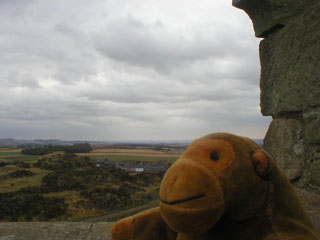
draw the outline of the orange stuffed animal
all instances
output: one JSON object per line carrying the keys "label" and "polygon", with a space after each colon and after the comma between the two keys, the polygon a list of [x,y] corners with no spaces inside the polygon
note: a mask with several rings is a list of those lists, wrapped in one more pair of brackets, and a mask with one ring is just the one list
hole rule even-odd
{"label": "orange stuffed animal", "polygon": [[279,170],[271,156],[250,139],[226,133],[216,133],[201,138],[193,142],[179,160],[168,169],[162,181],[160,191],[160,206],[140,213],[134,216],[120,220],[112,228],[112,240],[234,240],[314,240],[319,239],[301,203],[286,176]]}

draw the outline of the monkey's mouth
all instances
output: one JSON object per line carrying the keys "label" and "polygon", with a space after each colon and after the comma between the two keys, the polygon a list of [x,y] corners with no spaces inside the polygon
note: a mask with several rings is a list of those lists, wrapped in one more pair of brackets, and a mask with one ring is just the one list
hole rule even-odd
{"label": "monkey's mouth", "polygon": [[205,194],[201,194],[194,196],[178,200],[174,201],[170,201],[170,202],[163,200],[160,198],[160,201],[165,204],[170,205],[174,205],[183,203],[194,200],[205,197]]}

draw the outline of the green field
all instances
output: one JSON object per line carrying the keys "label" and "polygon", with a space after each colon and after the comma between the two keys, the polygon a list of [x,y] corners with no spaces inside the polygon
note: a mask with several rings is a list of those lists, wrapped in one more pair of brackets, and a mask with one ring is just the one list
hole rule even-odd
{"label": "green field", "polygon": [[[0,186],[0,192],[7,192],[16,191],[22,188],[34,186],[39,186],[43,177],[51,171],[48,171],[36,168],[29,168],[27,169],[35,174],[35,175],[31,177],[11,178],[1,179]],[[8,165],[4,167],[0,168],[0,175],[4,174],[8,174],[14,172],[18,170],[22,170],[23,168],[16,165],[14,163],[18,162],[22,162],[27,163],[31,165],[36,162],[39,156],[21,154],[21,149],[11,149],[0,149],[0,162],[12,162],[14,165]]]}
{"label": "green field", "polygon": [[[111,161],[116,161],[123,162],[127,163],[140,161],[143,162],[155,162],[161,160],[166,160],[171,163],[175,162],[178,158],[179,157],[155,156],[141,156],[119,155],[111,155],[107,154],[103,155],[91,155],[89,154],[85,156],[87,156],[93,159],[107,159]],[[0,161],[17,161],[32,162],[36,161],[39,157],[39,156],[28,155],[22,154],[18,152],[0,152]],[[80,155],[84,155],[86,154],[82,154]]]}
{"label": "green field", "polygon": [[1,149],[0,152],[0,161],[18,161],[31,162],[36,160],[40,157],[38,156],[37,156],[21,154],[20,150],[15,150],[15,151],[8,149]]}
{"label": "green field", "polygon": [[[175,162],[179,158],[176,154],[181,154],[181,152],[174,152],[159,154],[150,154],[150,156],[143,156],[143,150],[140,150],[142,156],[137,155],[133,153],[124,151],[119,155],[115,155],[111,153],[110,154],[106,153],[102,153],[97,156],[94,150],[91,155],[91,153],[87,154],[78,154],[80,155],[84,155],[89,157],[93,159],[107,159],[111,161],[128,163],[140,161],[141,162],[156,162],[160,160],[166,160],[171,163]],[[29,163],[34,163],[40,156],[21,154],[21,149],[0,149],[0,161],[21,161]]]}
{"label": "green field", "polygon": [[160,160],[166,160],[171,163],[175,162],[178,158],[179,157],[165,157],[157,156],[151,157],[139,156],[121,155],[109,155],[105,154],[107,155],[88,155],[90,158],[95,159],[107,159],[110,161],[119,162],[130,163],[139,161],[142,162],[147,162],[151,163],[156,162]]}
{"label": "green field", "polygon": [[116,148],[110,147],[106,147],[104,148],[97,148],[93,149],[90,153],[78,154],[80,155],[84,155],[89,157],[93,159],[107,159],[110,161],[115,162],[130,163],[137,162],[154,163],[160,160],[166,160],[171,163],[175,162],[183,153],[184,149],[174,149],[166,150],[168,149],[148,148],[133,148],[125,147],[121,148],[117,147]]}
{"label": "green field", "polygon": [[[21,149],[8,149],[0,149],[0,162],[5,162],[4,166],[0,167],[0,193],[8,199],[15,191],[17,195],[17,198],[22,201],[15,203],[19,205],[24,204],[30,196],[34,196],[34,193],[22,192],[16,192],[31,186],[36,191],[40,190],[47,182],[43,182],[43,178],[49,174],[56,177],[59,181],[54,180],[53,182],[62,186],[66,183],[79,180],[79,183],[84,183],[85,189],[68,188],[57,191],[53,188],[52,192],[45,192],[39,195],[48,198],[54,198],[58,197],[63,199],[67,205],[67,213],[56,220],[70,221],[75,220],[84,220],[95,216],[99,216],[107,214],[112,214],[112,220],[125,216],[126,212],[122,212],[125,209],[132,208],[142,204],[145,208],[146,201],[150,201],[156,198],[157,192],[161,179],[158,175],[147,176],[148,180],[139,177],[137,174],[131,174],[129,179],[125,174],[118,174],[117,171],[124,171],[119,169],[109,172],[111,170],[96,168],[92,164],[87,166],[89,175],[76,175],[72,172],[77,169],[81,174],[81,168],[72,169],[67,173],[55,172],[55,170],[46,170],[42,168],[35,167],[33,164],[43,157],[31,155],[21,154]],[[133,148],[127,148],[98,148],[89,153],[78,154],[72,158],[79,159],[79,164],[81,156],[88,156],[91,160],[100,159],[108,159],[108,161],[116,163],[126,163],[143,162],[147,164],[153,164],[160,160],[166,160],[170,163],[175,162],[183,152],[181,150],[173,151],[155,149]],[[112,200],[109,195],[108,201],[115,202],[124,201],[126,205],[117,205],[113,210],[96,207],[95,203],[103,205],[105,200],[100,200],[99,192],[111,186],[116,190],[120,188],[119,193],[116,192],[117,201]],[[35,174],[30,176],[12,177],[11,175],[23,170]],[[53,156],[59,156],[65,153],[55,153],[44,156],[49,161],[55,161],[59,158]],[[96,184],[90,185],[84,179],[90,177],[90,182],[94,182],[98,177],[104,180]],[[120,187],[125,185],[137,187],[144,190],[131,189],[122,191]],[[79,194],[86,191],[92,191],[89,199]],[[128,203],[120,197],[128,190],[132,191],[123,199],[131,199]],[[129,184],[127,180],[133,178],[137,179]],[[10,200],[9,203],[3,204],[3,206],[12,205],[8,204],[15,202]],[[50,206],[56,206],[52,200]],[[37,217],[33,217],[33,221],[38,221]],[[26,220],[24,217],[18,219],[22,221]],[[40,209],[41,204],[35,205]],[[115,213],[121,211],[120,215]],[[59,177],[63,174],[63,178]],[[135,211],[142,210],[140,208]],[[143,185],[147,182],[148,185]],[[32,189],[27,191],[33,191]]]}
{"label": "green field", "polygon": [[[10,178],[6,179],[2,179],[0,185],[0,193],[5,192],[11,192],[19,190],[23,188],[36,186],[40,186],[42,178],[51,172],[51,171],[41,169],[37,168],[28,168],[27,170],[32,172],[36,175],[30,177]],[[10,169],[6,168],[3,168],[0,172],[0,174],[4,174],[6,170],[10,170],[6,172],[6,173],[13,172],[17,170],[21,170],[23,168],[14,168]]]}
{"label": "green field", "polygon": [[[0,192],[5,192],[14,191],[30,186],[39,186],[43,177],[49,173],[50,171],[45,170],[37,168],[29,168],[28,170],[36,174],[31,177],[14,178],[2,179],[0,183]],[[87,156],[93,159],[108,159],[109,161],[123,163],[145,162],[146,163],[154,163],[160,160],[166,160],[170,163],[175,162],[178,158],[177,156],[169,157],[166,155],[142,156],[131,156],[129,152],[124,152],[120,155],[116,155],[104,154],[99,155],[83,154],[78,155]],[[23,162],[31,164],[35,163],[42,156],[37,156],[21,154],[20,149],[0,149],[0,162]],[[16,165],[7,165],[6,167],[0,168],[0,175],[5,174],[19,170],[24,169]]]}

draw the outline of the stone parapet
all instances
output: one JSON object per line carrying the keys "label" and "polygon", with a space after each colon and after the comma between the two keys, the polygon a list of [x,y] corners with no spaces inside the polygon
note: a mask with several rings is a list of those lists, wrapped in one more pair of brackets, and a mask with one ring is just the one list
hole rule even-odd
{"label": "stone parapet", "polygon": [[292,181],[297,179],[302,176],[304,161],[304,144],[302,138],[302,126],[299,120],[293,119],[280,118],[272,121],[269,127],[268,131],[264,140],[265,149],[272,154],[275,159],[276,159],[279,166]]}
{"label": "stone parapet", "polygon": [[266,38],[260,42],[261,78],[260,84],[261,88],[261,111],[263,115],[279,115],[291,112],[295,112],[315,106],[320,106],[320,50],[320,32],[319,28],[320,22],[320,2],[315,0],[295,0],[291,1],[283,0],[234,0],[232,4],[245,10],[253,21],[257,37],[266,32],[262,37]]}
{"label": "stone parapet", "polygon": [[77,222],[15,222],[8,223],[0,223],[0,240],[110,240],[110,231],[113,224],[114,223],[104,222],[95,223]]}
{"label": "stone parapet", "polygon": [[[311,144],[320,144],[320,108],[316,108],[305,112],[303,115],[303,118],[305,126],[305,137],[307,142]],[[319,61],[320,63],[320,59],[319,57]]]}
{"label": "stone parapet", "polygon": [[240,8],[247,12],[253,23],[256,36],[259,37],[265,37],[271,32],[282,27],[284,25],[291,21],[301,14],[304,13],[305,9],[313,5],[319,1],[317,0],[259,0],[233,0],[232,2],[233,6]]}
{"label": "stone parapet", "polygon": [[311,107],[320,106],[320,60],[320,40],[320,31],[318,30],[320,23],[320,2],[301,15],[287,23],[282,29],[271,34],[260,43],[261,81],[260,80],[261,96],[261,111],[263,115],[270,115],[275,116],[282,115],[287,113],[304,111]]}
{"label": "stone parapet", "polygon": [[256,36],[263,38],[259,47],[261,67],[260,87],[261,91],[261,111],[263,115],[272,116],[273,120],[270,125],[264,140],[264,146],[273,156],[278,164],[290,179],[303,193],[301,197],[307,204],[310,197],[317,200],[310,205],[310,214],[319,230],[320,221],[320,100],[320,0],[233,0],[233,5],[246,11],[253,23]]}
{"label": "stone parapet", "polygon": [[264,38],[260,43],[261,77],[260,81],[261,97],[261,111],[263,115],[272,116],[273,120],[269,128],[264,141],[265,148],[272,154],[279,165],[292,181],[299,180],[299,186],[308,186],[320,190],[320,162],[317,157],[320,150],[320,34],[320,2],[316,0],[233,0],[233,5],[246,11],[252,20],[255,29],[256,35]]}

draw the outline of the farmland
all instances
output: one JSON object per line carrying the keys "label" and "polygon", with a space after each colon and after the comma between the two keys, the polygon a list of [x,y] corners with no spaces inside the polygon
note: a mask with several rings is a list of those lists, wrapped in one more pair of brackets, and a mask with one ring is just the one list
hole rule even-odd
{"label": "farmland", "polygon": [[[161,160],[165,160],[170,163],[176,161],[185,149],[181,147],[173,148],[145,147],[127,146],[95,146],[91,152],[82,154],[66,154],[62,152],[39,156],[21,154],[21,149],[0,148],[0,199],[2,207],[0,221],[74,221],[112,213],[144,204],[157,198],[157,189],[160,183],[162,174],[157,173],[139,173],[129,174],[118,168],[112,169],[96,167],[95,161],[103,159],[115,163],[132,163],[153,164]],[[49,202],[47,207],[43,209],[41,204]],[[20,206],[16,206],[17,198]],[[36,205],[28,207],[30,203]],[[30,212],[29,208],[36,209]],[[10,211],[14,211],[12,217]]]}
{"label": "farmland", "polygon": [[7,161],[25,161],[30,162],[34,161],[39,157],[37,156],[33,156],[29,155],[21,154],[21,149],[20,149],[1,148],[0,149],[0,162]]}
{"label": "farmland", "polygon": [[103,148],[94,148],[90,153],[78,154],[83,155],[95,159],[107,159],[111,161],[127,162],[138,162],[136,161],[145,162],[155,162],[164,159],[171,163],[175,162],[182,154],[184,150],[183,148],[179,149],[173,149],[167,150],[169,149],[158,150],[147,148],[130,148],[126,147],[120,148],[105,147]]}
{"label": "farmland", "polygon": [[40,184],[42,177],[49,173],[46,171],[34,168],[28,168],[28,170],[33,172],[38,173],[31,177],[13,178],[7,178],[1,177],[16,171],[25,168],[20,164],[23,163],[28,164],[29,166],[36,162],[39,156],[33,156],[21,154],[21,149],[0,148],[0,163],[11,163],[13,164],[8,164],[0,168],[0,193],[5,192],[15,191],[25,187],[36,186]]}

